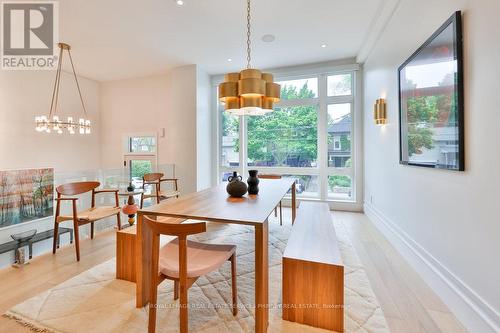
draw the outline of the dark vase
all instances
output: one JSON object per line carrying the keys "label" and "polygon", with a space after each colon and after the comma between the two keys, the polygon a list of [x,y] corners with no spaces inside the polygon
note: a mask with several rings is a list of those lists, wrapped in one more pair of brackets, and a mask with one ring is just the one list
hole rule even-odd
{"label": "dark vase", "polygon": [[249,176],[247,180],[248,186],[248,193],[251,194],[255,195],[258,194],[259,190],[258,183],[259,185],[259,179],[257,175],[258,174],[258,170],[249,170]]}
{"label": "dark vase", "polygon": [[233,176],[229,176],[228,178],[228,182],[229,182],[226,188],[227,191],[230,196],[235,197],[242,197],[247,191],[247,184],[242,181],[242,177],[238,176],[237,172],[233,172]]}

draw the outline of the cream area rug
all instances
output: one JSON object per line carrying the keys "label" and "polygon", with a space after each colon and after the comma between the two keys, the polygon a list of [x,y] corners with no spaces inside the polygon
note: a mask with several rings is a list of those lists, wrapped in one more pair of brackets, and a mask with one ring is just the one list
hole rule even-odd
{"label": "cream area rug", "polygon": [[[147,331],[148,308],[135,309],[135,284],[125,281],[115,279],[115,260],[109,260],[61,284],[10,309],[5,315],[38,332],[63,332],[67,333],[94,332],[138,333]],[[199,241],[218,243],[231,243],[237,245],[238,295],[239,314],[234,318],[228,305],[231,301],[230,270],[229,262],[219,270],[200,278],[189,290],[189,324],[190,332],[254,332],[254,228],[245,226],[208,223],[206,233],[191,237]],[[379,304],[372,290],[366,274],[341,222],[336,221],[335,225],[340,248],[345,267],[345,332],[389,332],[388,327]],[[280,307],[281,293],[281,257],[291,229],[290,225],[280,226],[275,220],[269,223],[270,305],[269,332],[328,332],[323,330],[282,320]],[[173,300],[173,282],[165,281],[159,286],[157,324],[157,333],[178,332],[178,302]]]}

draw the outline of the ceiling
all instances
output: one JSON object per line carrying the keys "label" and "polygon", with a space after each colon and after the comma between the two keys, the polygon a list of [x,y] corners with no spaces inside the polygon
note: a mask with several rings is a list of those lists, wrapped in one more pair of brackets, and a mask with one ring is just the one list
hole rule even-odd
{"label": "ceiling", "polygon": [[[174,67],[196,63],[210,74],[218,74],[245,68],[246,4],[245,0],[184,0],[185,4],[179,7],[174,0],[67,0],[59,2],[60,40],[72,44],[72,53],[78,74],[100,81],[112,80],[164,73]],[[365,42],[385,0],[252,0],[252,66],[259,68],[273,68],[356,57]],[[273,34],[276,38],[274,42],[268,43],[261,41],[264,34]]]}

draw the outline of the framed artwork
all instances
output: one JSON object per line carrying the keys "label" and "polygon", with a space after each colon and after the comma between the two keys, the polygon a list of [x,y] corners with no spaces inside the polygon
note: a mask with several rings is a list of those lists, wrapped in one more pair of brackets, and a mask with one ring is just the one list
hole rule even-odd
{"label": "framed artwork", "polygon": [[464,108],[462,34],[461,12],[457,11],[406,61],[398,69],[399,85],[400,137],[400,164],[464,171]]}
{"label": "framed artwork", "polygon": [[16,170],[0,171],[0,228],[6,227],[19,224],[38,219],[49,217],[53,215],[54,187],[54,168],[43,168],[41,169],[34,169]]}

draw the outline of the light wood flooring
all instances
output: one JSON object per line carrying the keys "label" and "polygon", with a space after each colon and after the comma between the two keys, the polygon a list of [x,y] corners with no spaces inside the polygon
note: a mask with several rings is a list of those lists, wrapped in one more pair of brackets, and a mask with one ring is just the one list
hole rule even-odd
{"label": "light wood flooring", "polygon": [[[457,333],[466,331],[444,304],[385,238],[370,222],[364,214],[340,212],[333,212],[333,217],[340,220],[347,229],[353,244],[365,268],[374,291],[379,301],[391,331],[399,333],[426,332],[450,332]],[[94,239],[81,241],[81,261],[76,263],[74,246],[60,248],[55,256],[50,253],[35,258],[26,266],[20,269],[10,268],[0,270],[0,313],[3,313],[11,307],[80,273],[115,256],[115,231],[107,231],[96,235]],[[27,328],[23,327],[12,320],[0,317],[0,332],[32,332]],[[284,208],[284,223],[289,223],[290,210]],[[277,223],[274,219],[271,223]]]}

